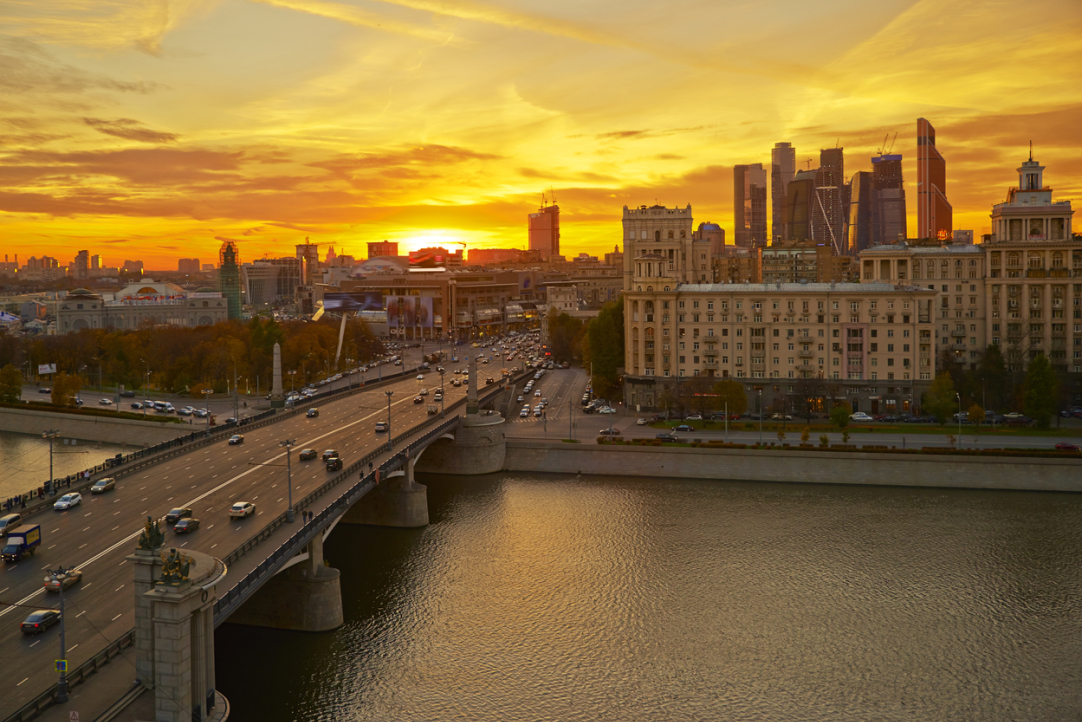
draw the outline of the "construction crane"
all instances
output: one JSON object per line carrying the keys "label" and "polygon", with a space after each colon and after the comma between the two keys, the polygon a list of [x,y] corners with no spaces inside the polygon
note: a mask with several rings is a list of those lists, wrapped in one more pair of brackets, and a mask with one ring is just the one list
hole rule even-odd
{"label": "construction crane", "polygon": [[811,170],[810,169],[814,159],[810,158],[805,161],[802,162],[808,165],[807,170]]}
{"label": "construction crane", "polygon": [[885,135],[882,147],[877,149],[880,156],[888,155],[892,150],[898,134],[897,131],[894,135],[894,137],[890,142],[890,146],[887,145],[887,141],[890,136],[889,132]]}

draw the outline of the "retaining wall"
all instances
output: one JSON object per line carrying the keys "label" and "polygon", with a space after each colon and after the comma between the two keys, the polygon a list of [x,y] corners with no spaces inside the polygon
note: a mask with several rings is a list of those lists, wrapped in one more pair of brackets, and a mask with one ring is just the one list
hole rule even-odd
{"label": "retaining wall", "polygon": [[0,408],[0,431],[38,435],[48,429],[59,430],[61,438],[73,438],[86,441],[98,441],[142,447],[155,445],[195,431],[205,431],[206,421],[189,424],[145,421],[94,416],[85,416],[45,411]]}
{"label": "retaining wall", "polygon": [[674,447],[601,446],[591,442],[577,444],[507,439],[505,471],[519,471],[778,482],[1021,490],[1032,491],[1082,491],[1082,458],[964,458],[934,455],[794,450],[717,449]]}

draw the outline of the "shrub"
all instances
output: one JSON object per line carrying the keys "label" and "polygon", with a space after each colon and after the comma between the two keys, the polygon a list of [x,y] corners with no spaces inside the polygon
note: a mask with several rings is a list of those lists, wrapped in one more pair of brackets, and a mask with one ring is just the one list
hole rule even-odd
{"label": "shrub", "polygon": [[819,436],[820,448],[824,448],[828,447],[829,443],[829,436],[825,434]]}

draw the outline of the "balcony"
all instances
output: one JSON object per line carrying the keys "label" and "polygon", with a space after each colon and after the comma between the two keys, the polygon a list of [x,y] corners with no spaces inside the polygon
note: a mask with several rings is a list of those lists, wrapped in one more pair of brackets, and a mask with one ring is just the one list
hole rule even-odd
{"label": "balcony", "polygon": [[809,349],[803,349],[798,352],[798,356],[803,359],[809,359],[814,357],[814,352]]}
{"label": "balcony", "polygon": [[712,360],[707,358],[702,364],[705,369],[718,369],[719,365],[716,359]]}
{"label": "balcony", "polygon": [[949,348],[954,351],[964,351],[968,348],[964,342],[955,342],[950,344]]}
{"label": "balcony", "polygon": [[708,346],[703,353],[707,356],[716,356],[718,353],[716,349],[711,346]]}
{"label": "balcony", "polygon": [[796,366],[796,371],[803,373],[810,373],[816,370],[815,366],[811,364],[800,364]]}
{"label": "balcony", "polygon": [[955,329],[950,332],[951,336],[956,337],[965,337],[966,333],[965,329]]}

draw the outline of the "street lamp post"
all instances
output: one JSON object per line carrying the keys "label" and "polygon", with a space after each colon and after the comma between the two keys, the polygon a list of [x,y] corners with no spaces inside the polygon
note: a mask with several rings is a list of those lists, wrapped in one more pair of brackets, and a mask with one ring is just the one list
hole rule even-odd
{"label": "street lamp post", "polygon": [[763,417],[762,402],[762,390],[760,387],[758,390],[758,405],[759,427],[759,445],[762,445],[763,441],[762,432],[762,421]]}
{"label": "street lamp post", "polygon": [[207,404],[206,412],[207,426],[207,431],[209,434],[211,415],[209,408],[209,397],[213,391],[213,389],[203,389],[202,392],[205,398],[205,404]]}
{"label": "street lamp post", "polygon": [[60,674],[56,699],[57,702],[64,703],[68,701],[68,682],[66,674],[67,669],[66,646],[66,622],[64,612],[64,581],[71,570],[65,570],[62,566],[55,570],[47,570],[46,582],[54,581],[58,583],[60,598],[59,602],[60,612],[60,656],[58,660],[58,670]]}
{"label": "street lamp post", "polygon": [[388,444],[388,452],[393,449],[391,417],[391,399],[394,393],[394,390],[387,390],[385,393],[387,397],[387,405],[388,411],[387,422]]}
{"label": "street lamp post", "polygon": [[445,404],[444,399],[444,378],[446,370],[442,368],[439,371],[441,381],[440,386],[440,399],[441,403],[440,418],[443,419],[444,417]]}
{"label": "street lamp post", "polygon": [[42,437],[48,439],[49,443],[50,465],[50,476],[48,485],[51,491],[55,494],[55,490],[53,487],[54,476],[53,457],[53,440],[59,436],[59,430],[47,430],[43,432]]}
{"label": "street lamp post", "polygon": [[234,417],[235,423],[239,423],[239,411],[238,406],[239,402],[238,393],[239,395],[237,368],[235,358],[231,358],[234,368],[233,390],[234,402]]}
{"label": "street lamp post", "polygon": [[294,384],[295,374],[298,372],[295,370],[288,371],[290,372],[289,373],[291,378],[291,394],[293,393],[294,389]]}
{"label": "street lamp post", "polygon": [[286,449],[287,467],[288,497],[288,508],[286,514],[286,520],[290,523],[294,522],[294,512],[292,500],[291,462],[291,456],[290,451],[292,447],[296,445],[296,440],[287,440],[279,442],[279,446]]}
{"label": "street lamp post", "polygon": [[959,441],[961,440],[962,430],[961,432],[962,418],[962,406],[960,397],[960,393],[956,393],[956,397],[958,401],[958,431]]}

